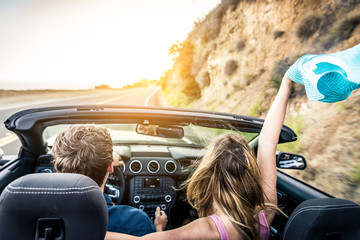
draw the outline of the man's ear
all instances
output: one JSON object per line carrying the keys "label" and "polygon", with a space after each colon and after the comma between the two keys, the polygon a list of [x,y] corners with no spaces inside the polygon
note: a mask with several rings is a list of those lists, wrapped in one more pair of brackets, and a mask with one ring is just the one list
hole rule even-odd
{"label": "man's ear", "polygon": [[112,173],[113,173],[114,170],[113,166],[113,162],[110,163],[112,164],[109,164],[107,171],[107,172]]}

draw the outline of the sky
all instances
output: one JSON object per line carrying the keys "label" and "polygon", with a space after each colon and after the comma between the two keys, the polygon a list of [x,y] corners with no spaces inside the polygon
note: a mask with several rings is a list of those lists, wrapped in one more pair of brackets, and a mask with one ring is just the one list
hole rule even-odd
{"label": "sky", "polygon": [[159,79],[161,74],[171,66],[171,58],[168,51],[172,44],[185,39],[192,28],[195,21],[202,18],[212,9],[219,4],[220,0],[0,0],[0,89],[88,89],[100,84],[107,84],[115,88],[130,84],[143,79]]}

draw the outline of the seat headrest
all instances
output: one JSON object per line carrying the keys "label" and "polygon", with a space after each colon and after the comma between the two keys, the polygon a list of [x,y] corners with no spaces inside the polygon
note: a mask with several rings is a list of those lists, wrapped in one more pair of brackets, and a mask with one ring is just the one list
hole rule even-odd
{"label": "seat headrest", "polygon": [[104,239],[108,224],[108,212],[104,197],[102,192],[96,183],[90,178],[80,174],[60,173],[43,173],[41,174],[30,174],[17,179],[8,185],[2,193],[0,197],[0,237],[6,239]]}
{"label": "seat headrest", "polygon": [[352,239],[360,239],[360,223],[359,219],[360,215],[360,206],[350,201],[336,198],[321,198],[319,199],[313,199],[305,201],[296,208],[291,215],[286,225],[284,232],[284,240],[288,239],[295,240],[329,240]]}

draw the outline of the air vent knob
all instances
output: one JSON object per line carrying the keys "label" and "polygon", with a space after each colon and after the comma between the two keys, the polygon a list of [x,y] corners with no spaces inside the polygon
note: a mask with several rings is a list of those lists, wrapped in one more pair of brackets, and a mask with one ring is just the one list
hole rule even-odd
{"label": "air vent knob", "polygon": [[172,199],[170,195],[166,195],[165,197],[165,201],[168,202],[170,202]]}
{"label": "air vent knob", "polygon": [[140,196],[134,196],[134,200],[133,198],[134,203],[139,203],[140,201]]}

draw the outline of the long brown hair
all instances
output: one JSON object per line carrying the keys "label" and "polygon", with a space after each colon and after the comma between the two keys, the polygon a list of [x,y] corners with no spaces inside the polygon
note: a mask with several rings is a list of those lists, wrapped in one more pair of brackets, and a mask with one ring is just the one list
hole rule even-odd
{"label": "long brown hair", "polygon": [[259,230],[259,224],[257,215],[260,211],[277,210],[276,206],[269,204],[265,204],[265,198],[263,189],[261,183],[260,171],[252,150],[246,141],[242,136],[235,134],[227,134],[218,138],[209,145],[203,158],[197,163],[196,168],[190,178],[185,181],[182,187],[187,187],[187,201],[197,210],[200,217],[205,217],[214,213],[213,202],[217,204],[232,223],[243,239],[260,239]]}

